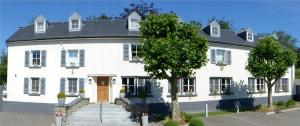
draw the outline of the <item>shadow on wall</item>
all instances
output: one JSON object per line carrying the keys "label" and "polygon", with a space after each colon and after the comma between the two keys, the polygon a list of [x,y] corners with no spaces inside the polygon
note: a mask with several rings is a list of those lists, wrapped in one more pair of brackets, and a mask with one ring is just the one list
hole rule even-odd
{"label": "shadow on wall", "polygon": [[254,108],[254,99],[252,93],[248,93],[248,85],[241,83],[232,83],[230,89],[230,93],[224,94],[221,95],[221,100],[219,100],[219,101],[216,108],[219,109],[223,110],[234,109],[236,108],[236,104],[237,105],[241,108]]}
{"label": "shadow on wall", "polygon": [[160,83],[154,80],[152,80],[151,83],[151,95],[144,99],[142,99],[138,97],[139,95],[136,97],[131,97],[127,99],[129,99],[132,106],[133,106],[131,111],[133,119],[134,120],[135,120],[141,117],[142,114],[146,112],[148,113],[149,122],[157,122],[162,120],[166,117],[171,115],[170,103],[165,103],[163,96],[162,98],[163,91],[163,87],[160,86]]}

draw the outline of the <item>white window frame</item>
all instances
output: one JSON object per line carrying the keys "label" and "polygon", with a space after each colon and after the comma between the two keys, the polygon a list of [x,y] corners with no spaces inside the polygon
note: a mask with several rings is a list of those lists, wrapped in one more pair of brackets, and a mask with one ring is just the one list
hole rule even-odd
{"label": "white window frame", "polygon": [[[79,67],[80,58],[78,57],[80,57],[80,53],[78,49],[69,49],[71,50],[67,50],[66,53],[66,66],[69,67]],[[77,52],[77,58],[74,58],[70,57],[70,52],[74,52],[73,51]]]}
{"label": "white window frame", "polygon": [[[139,91],[139,87],[141,87],[145,89],[146,87],[146,80],[149,80],[150,82],[151,83],[152,79],[149,77],[132,77],[128,76],[130,77],[122,77],[122,88],[127,87],[127,92],[125,93],[130,93],[130,95],[135,96],[136,96],[140,93]],[[130,85],[129,81],[130,83],[129,79],[134,79],[134,84],[132,85]],[[129,91],[131,86],[132,88],[133,86],[133,92],[131,92]],[[126,79],[126,82],[124,83],[123,84],[123,79]],[[141,84],[139,80],[141,80],[142,83]],[[150,92],[147,93],[151,93],[151,90],[150,88]],[[151,85],[150,83],[150,87]]]}
{"label": "white window frame", "polygon": [[[39,21],[35,22],[35,29],[36,33],[44,33],[46,30],[46,22],[44,21]],[[42,26],[38,25],[42,23]]]}
{"label": "white window frame", "polygon": [[[278,80],[279,81],[275,83],[278,84],[279,84],[279,90],[276,90],[275,88],[275,92],[289,92],[289,79],[287,78],[281,78]],[[286,84],[284,84],[283,85],[283,80],[286,80]],[[286,85],[286,88],[288,89],[284,90],[284,85]]]}
{"label": "white window frame", "polygon": [[133,30],[139,30],[139,20],[137,19],[130,19],[130,29]]}
{"label": "white window frame", "polygon": [[254,37],[253,33],[249,32],[247,32],[247,41],[253,42],[254,41]]}
{"label": "white window frame", "polygon": [[[78,95],[79,93],[79,79],[77,78],[67,78],[66,80],[66,84],[67,90],[66,91],[68,95]],[[74,92],[75,91],[70,92],[70,80],[76,80],[76,91]]]}
{"label": "white window frame", "polygon": [[[30,77],[29,90],[30,88],[29,92],[30,90],[29,94],[40,94],[41,88],[41,79],[37,77],[32,77],[31,79]],[[36,80],[37,78],[38,84],[38,91],[33,91],[33,83],[34,81],[32,80]]]}
{"label": "white window frame", "polygon": [[223,62],[225,65],[225,57],[226,59],[225,54],[225,50],[223,49],[216,49],[216,53],[215,56],[216,62],[217,64],[221,62]]}
{"label": "white window frame", "polygon": [[[41,67],[42,58],[41,60],[42,56],[41,55],[41,50],[32,50],[31,49],[29,58],[30,64],[30,66],[33,67]],[[34,58],[33,55],[34,57],[34,52],[39,52],[39,57],[38,58]],[[39,60],[39,64],[33,64],[33,61],[34,59]]]}
{"label": "white window frame", "polygon": [[[196,77],[190,77],[188,78],[181,78],[177,80],[177,94],[180,95],[195,95],[197,94],[196,89]],[[190,91],[184,91],[184,87],[186,86],[190,89],[192,86],[194,90],[192,92]],[[169,82],[168,87],[168,91],[170,95],[171,93],[171,85]],[[188,80],[188,84],[186,85],[184,85],[184,79],[187,79]],[[193,81],[193,85],[191,85],[191,80]]]}
{"label": "white window frame", "polygon": [[[231,88],[232,78],[233,77],[210,77],[209,79],[211,80],[212,78],[213,82],[213,89],[210,89],[210,92],[213,93],[214,91],[215,89],[216,91],[216,85],[218,86],[219,90],[217,90],[218,94],[223,94],[225,93],[222,88],[222,85],[226,85],[225,86],[225,91],[227,86],[228,87]],[[223,84],[222,81],[224,78],[225,83]],[[227,93],[233,93],[231,92],[233,91],[229,92]],[[228,80],[229,78],[229,82],[228,84]]]}
{"label": "white window frame", "polygon": [[[130,46],[129,50],[130,49],[129,53],[130,51],[130,57],[131,61],[139,61],[142,59],[138,56],[140,52],[141,51],[137,49],[140,49],[141,47],[142,46],[138,43],[131,43]],[[136,50],[137,51],[133,52],[133,46],[135,46]],[[137,54],[134,56],[133,53]],[[138,47],[139,45],[139,48]]]}
{"label": "white window frame", "polygon": [[[254,89],[251,90],[253,91],[249,90],[249,93],[265,93],[266,91],[266,84],[263,78],[259,78],[249,77],[248,80],[248,85],[250,85],[249,80],[251,79],[254,83],[255,84],[251,84],[252,85],[254,85]],[[258,88],[259,86],[260,90]]]}
{"label": "white window frame", "polygon": [[211,36],[215,37],[219,37],[220,35],[220,27],[213,25],[212,24],[210,31],[211,29]]}
{"label": "white window frame", "polygon": [[[79,29],[80,24],[79,23],[79,19],[71,19],[71,27],[74,31],[75,28],[75,30],[79,30],[80,28]],[[76,23],[77,21],[77,25]],[[75,27],[76,26],[78,27]]]}

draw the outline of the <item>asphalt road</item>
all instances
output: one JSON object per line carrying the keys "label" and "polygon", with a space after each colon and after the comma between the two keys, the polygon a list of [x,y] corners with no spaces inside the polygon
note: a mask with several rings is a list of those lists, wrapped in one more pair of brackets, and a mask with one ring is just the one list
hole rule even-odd
{"label": "asphalt road", "polygon": [[209,117],[205,119],[205,122],[206,126],[299,126],[300,124],[300,110],[294,110],[296,111],[291,111],[277,114],[267,115],[262,113],[254,112],[246,112],[238,114],[227,115],[223,116]]}
{"label": "asphalt road", "polygon": [[11,112],[0,112],[0,126],[49,126],[53,125],[54,121],[54,119],[52,115],[43,114],[35,113],[29,113]]}

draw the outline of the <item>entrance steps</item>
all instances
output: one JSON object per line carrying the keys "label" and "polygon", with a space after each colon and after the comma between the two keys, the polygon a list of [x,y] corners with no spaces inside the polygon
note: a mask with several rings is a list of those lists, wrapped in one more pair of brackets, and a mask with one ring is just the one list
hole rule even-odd
{"label": "entrance steps", "polygon": [[123,107],[118,105],[106,103],[103,103],[102,118],[102,122],[101,124],[100,115],[100,104],[98,103],[96,104],[91,104],[84,106],[76,111],[72,112],[67,118],[66,126],[139,126],[139,124],[135,122],[133,122],[130,118],[131,113],[126,111]]}

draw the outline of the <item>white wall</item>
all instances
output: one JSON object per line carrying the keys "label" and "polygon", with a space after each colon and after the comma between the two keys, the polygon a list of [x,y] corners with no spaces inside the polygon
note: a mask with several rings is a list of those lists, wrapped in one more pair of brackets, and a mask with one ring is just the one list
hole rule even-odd
{"label": "white wall", "polygon": [[[112,95],[110,101],[112,102],[114,98],[119,97],[119,90],[121,89],[122,83],[121,76],[147,76],[147,73],[143,69],[143,64],[139,63],[132,63],[128,61],[123,61],[123,43],[137,43],[138,39],[77,39],[75,40],[62,40],[40,41],[10,43],[8,46],[8,88],[7,90],[8,96],[7,100],[12,101],[32,102],[51,103],[56,103],[57,101],[56,95],[59,91],[61,77],[71,77],[86,78],[85,86],[86,96],[91,98],[91,102],[97,102],[97,92],[96,77],[93,77],[92,85],[88,83],[88,75],[93,74],[116,74],[116,83],[111,87]],[[222,70],[217,66],[208,62],[206,66],[196,71],[195,78],[196,76],[196,87],[197,97],[181,97],[178,99],[182,102],[216,100],[221,98],[218,96],[209,96],[210,93],[209,88],[209,77],[232,77],[234,82],[235,81],[243,80],[246,85],[249,77],[251,77],[249,72],[245,70],[245,67],[249,52],[249,48],[225,45],[210,45],[210,48],[222,48],[231,50],[232,64],[226,67]],[[61,49],[85,49],[85,66],[74,70],[74,74],[70,74],[72,73],[71,69],[67,69],[64,67],[60,67]],[[30,96],[23,94],[24,77],[46,77],[46,95],[36,96]],[[26,50],[47,50],[47,66],[39,69],[32,69],[24,66],[25,61],[24,56]],[[170,97],[167,97],[168,93],[168,84],[167,80],[159,80],[158,83],[163,91],[161,97],[158,91],[153,95],[156,96],[148,101],[151,102],[158,102],[157,98],[160,97],[166,101],[170,101]],[[291,95],[291,93],[275,93],[274,96]],[[284,77],[289,78],[290,84],[292,83],[291,74],[290,72]],[[267,94],[260,95],[255,93],[254,97],[265,97]],[[67,102],[71,101],[73,98],[68,97]],[[228,98],[236,98],[237,96],[233,95]],[[210,51],[208,51],[208,58],[210,58]]]}

